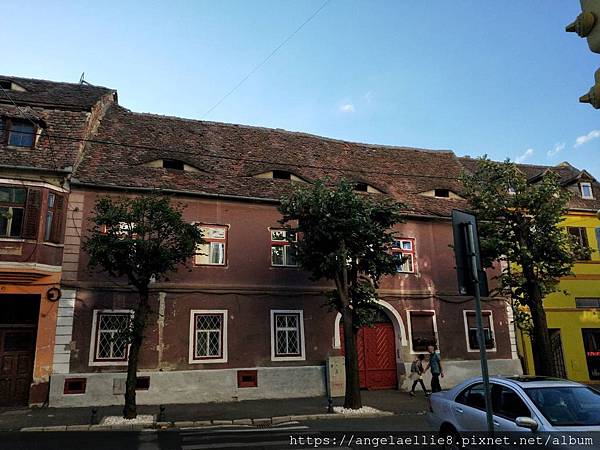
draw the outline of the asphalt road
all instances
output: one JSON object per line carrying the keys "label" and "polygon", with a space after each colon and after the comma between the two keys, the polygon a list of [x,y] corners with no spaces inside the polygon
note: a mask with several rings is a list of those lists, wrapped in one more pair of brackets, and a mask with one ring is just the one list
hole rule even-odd
{"label": "asphalt road", "polygon": [[350,437],[359,432],[364,435],[383,436],[385,432],[424,431],[430,430],[423,415],[411,415],[394,416],[371,419],[322,420],[318,421],[294,422],[268,427],[218,427],[176,430],[132,432],[17,432],[0,434],[0,450],[166,450],[279,449],[325,448],[326,438],[331,445],[338,449],[357,448],[365,449],[371,447],[346,445]]}

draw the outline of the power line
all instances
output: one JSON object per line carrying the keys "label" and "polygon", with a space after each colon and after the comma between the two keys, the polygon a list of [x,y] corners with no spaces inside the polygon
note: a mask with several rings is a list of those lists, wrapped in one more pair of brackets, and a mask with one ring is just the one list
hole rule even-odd
{"label": "power line", "polygon": [[277,51],[281,49],[288,42],[306,25],[315,17],[319,14],[319,12],[332,0],[324,0],[326,1],[298,27],[273,50],[268,56],[255,66],[251,70],[248,74],[241,79],[235,86],[222,97],[200,117],[202,119],[212,112],[215,109],[232,94],[251,76],[257,71],[273,57]]}

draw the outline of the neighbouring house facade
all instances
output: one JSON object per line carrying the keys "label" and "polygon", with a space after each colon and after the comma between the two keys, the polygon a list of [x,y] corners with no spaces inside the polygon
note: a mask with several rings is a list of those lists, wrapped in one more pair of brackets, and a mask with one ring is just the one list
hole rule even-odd
{"label": "neighbouring house facade", "polygon": [[[588,383],[600,382],[600,221],[598,214],[600,207],[600,183],[586,171],[575,168],[566,161],[556,166],[546,166],[523,164],[517,165],[531,183],[535,183],[549,169],[559,175],[561,185],[572,194],[567,214],[561,224],[584,246],[592,249],[590,259],[576,262],[572,270],[574,274],[562,278],[556,291],[545,298],[544,303],[553,351],[552,355],[561,377]],[[516,329],[519,357],[522,359],[525,373],[535,375],[532,343],[528,335],[521,330]],[[470,158],[460,158],[462,165],[473,170],[477,161]]]}
{"label": "neighbouring house facade", "polygon": [[[361,386],[368,389],[405,389],[407,369],[417,353],[425,353],[428,344],[437,344],[445,367],[445,387],[479,373],[479,354],[475,333],[473,297],[459,294],[452,243],[451,210],[468,206],[460,196],[459,175],[463,167],[452,152],[353,143],[287,131],[136,113],[119,106],[114,91],[86,86],[38,82],[38,96],[59,86],[93,92],[79,110],[68,112],[82,119],[51,133],[49,116],[44,122],[51,147],[32,146],[31,174],[40,168],[62,174],[54,183],[48,174],[43,179],[49,190],[64,195],[60,231],[48,232],[59,241],[45,242],[49,192],[41,195],[39,241],[30,243],[38,250],[49,246],[56,259],[51,261],[55,278],[42,278],[36,292],[40,309],[35,323],[25,324],[37,329],[34,358],[46,358],[32,367],[32,379],[47,383],[38,398],[54,406],[74,406],[122,404],[128,346],[113,337],[129,319],[137,294],[123,281],[89,269],[82,244],[91,225],[90,219],[96,199],[102,196],[143,195],[159,190],[185,206],[184,217],[202,225],[206,242],[200,255],[166,281],[153,284],[151,300],[153,309],[140,358],[137,397],[140,404],[177,403],[263,398],[287,398],[320,395],[326,392],[325,365],[328,357],[343,355],[339,316],[324,307],[326,292],[334,287],[325,281],[313,281],[298,266],[278,222],[277,200],[297,183],[311,183],[326,176],[333,183],[342,178],[350,179],[363,195],[387,195],[406,204],[406,223],[399,224],[393,252],[407,257],[394,276],[385,277],[379,291],[380,312],[374,327],[361,330],[358,337]],[[510,308],[502,298],[483,298],[484,322],[491,373],[515,374],[521,372]],[[70,145],[61,164],[45,165],[62,142]],[[7,176],[23,165],[3,159],[0,168]],[[23,284],[0,284],[14,294]],[[50,287],[59,287],[60,299],[48,294]],[[4,324],[0,320],[0,331],[22,319],[16,318]],[[14,155],[14,149],[2,146],[2,155]],[[69,100],[80,95],[70,91],[62,95]],[[9,245],[11,237],[0,237],[0,245]],[[2,255],[15,264],[19,258]],[[10,202],[23,197],[11,193]],[[27,88],[33,97],[33,80]],[[22,255],[30,263],[29,252]],[[2,77],[12,83],[18,79]]]}
{"label": "neighbouring house facade", "polygon": [[0,407],[28,404],[41,405],[48,401],[49,381],[57,356],[56,350],[69,345],[70,339],[58,338],[57,333],[71,317],[61,317],[62,305],[70,300],[61,297],[60,285],[65,223],[79,213],[68,209],[68,178],[81,155],[82,143],[77,140],[90,134],[105,103],[113,99],[113,91],[103,88],[0,76]]}

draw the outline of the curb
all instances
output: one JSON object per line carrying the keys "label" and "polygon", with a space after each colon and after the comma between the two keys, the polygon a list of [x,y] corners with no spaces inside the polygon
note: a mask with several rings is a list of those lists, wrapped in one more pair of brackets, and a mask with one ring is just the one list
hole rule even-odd
{"label": "curb", "polygon": [[355,419],[383,417],[396,415],[392,412],[386,411],[381,411],[377,413],[358,415],[345,415],[333,413],[328,413],[304,415],[276,416],[276,417],[252,419],[248,418],[242,419],[224,420],[220,419],[197,421],[155,422],[151,424],[121,425],[68,425],[37,427],[27,427],[19,429],[22,432],[58,432],[81,431],[128,431],[151,430],[171,429],[175,428],[180,429],[189,429],[213,427],[220,427],[237,425],[250,426],[258,426],[263,427],[273,425],[277,425],[288,422],[295,421],[322,420],[327,419]]}

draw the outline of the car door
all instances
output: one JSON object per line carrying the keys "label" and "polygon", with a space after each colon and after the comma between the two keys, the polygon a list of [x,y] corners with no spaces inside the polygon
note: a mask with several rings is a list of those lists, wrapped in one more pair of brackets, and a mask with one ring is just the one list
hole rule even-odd
{"label": "car door", "polygon": [[492,396],[493,418],[495,430],[501,432],[530,432],[531,430],[526,428],[520,427],[516,425],[515,421],[517,417],[530,417],[537,420],[537,419],[520,395],[515,390],[508,386],[494,383],[491,392]]}
{"label": "car door", "polygon": [[459,432],[483,431],[487,431],[487,424],[485,408],[485,394],[483,382],[479,382],[466,387],[456,398],[452,406],[455,423]]}

